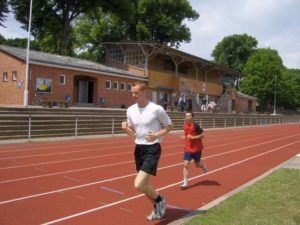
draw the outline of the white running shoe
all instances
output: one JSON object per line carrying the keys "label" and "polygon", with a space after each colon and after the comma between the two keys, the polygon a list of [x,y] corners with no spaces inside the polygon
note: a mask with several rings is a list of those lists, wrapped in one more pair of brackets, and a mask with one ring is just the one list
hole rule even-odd
{"label": "white running shoe", "polygon": [[208,172],[208,169],[206,165],[204,163],[203,168],[203,172],[206,173]]}
{"label": "white running shoe", "polygon": [[148,221],[157,220],[162,219],[164,216],[166,211],[165,206],[166,208],[166,198],[162,196],[162,200],[157,203],[156,203],[155,207],[152,211],[147,218]]}
{"label": "white running shoe", "polygon": [[149,215],[148,214],[147,220],[150,221],[154,220],[159,219],[159,218],[156,212],[156,208],[155,207]]}
{"label": "white running shoe", "polygon": [[180,186],[181,189],[187,189],[189,186],[187,181],[184,181]]}

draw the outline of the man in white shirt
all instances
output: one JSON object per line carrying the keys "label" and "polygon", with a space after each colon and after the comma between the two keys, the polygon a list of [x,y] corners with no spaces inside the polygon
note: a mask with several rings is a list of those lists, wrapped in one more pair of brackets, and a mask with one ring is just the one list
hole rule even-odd
{"label": "man in white shirt", "polygon": [[160,143],[165,135],[172,129],[172,123],[162,106],[156,104],[148,100],[147,95],[147,85],[143,82],[136,82],[132,89],[132,96],[136,103],[128,108],[127,113],[127,121],[122,122],[122,128],[129,136],[135,136],[135,159],[137,174],[134,184],[135,188],[146,195],[154,205],[154,209],[147,218],[149,220],[161,219],[164,217],[165,213],[166,198],[158,194],[152,186],[150,181],[151,175],[155,176],[157,171],[158,162],[161,154],[161,148]]}

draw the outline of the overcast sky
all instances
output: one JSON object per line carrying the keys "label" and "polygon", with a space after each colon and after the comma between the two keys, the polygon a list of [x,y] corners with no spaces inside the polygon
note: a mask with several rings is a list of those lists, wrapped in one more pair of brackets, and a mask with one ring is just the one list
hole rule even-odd
{"label": "overcast sky", "polygon": [[[211,61],[211,54],[217,43],[221,41],[224,37],[235,34],[241,34],[245,33],[257,39],[259,48],[269,47],[273,49],[277,50],[282,59],[285,66],[289,68],[296,68],[300,69],[300,0],[188,0],[192,6],[200,15],[198,20],[186,23],[192,34],[192,42],[181,44],[180,50]],[[5,38],[27,37],[27,33],[21,29],[19,25],[10,14],[5,24],[7,28],[0,27],[0,32]]]}

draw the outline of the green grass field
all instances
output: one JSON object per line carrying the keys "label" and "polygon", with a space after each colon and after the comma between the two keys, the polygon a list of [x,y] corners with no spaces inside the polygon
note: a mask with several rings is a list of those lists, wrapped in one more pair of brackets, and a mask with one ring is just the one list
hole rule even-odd
{"label": "green grass field", "polygon": [[269,175],[268,176],[216,206],[185,223],[185,225],[300,225],[300,170],[294,169],[279,169]]}

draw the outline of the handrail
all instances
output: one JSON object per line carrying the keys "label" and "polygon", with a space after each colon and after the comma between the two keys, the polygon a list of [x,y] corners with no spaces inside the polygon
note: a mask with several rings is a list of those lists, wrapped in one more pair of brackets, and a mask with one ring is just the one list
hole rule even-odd
{"label": "handrail", "polygon": [[[106,114],[102,115],[86,114],[66,114],[62,115],[58,114],[40,114],[30,113],[28,114],[0,114],[0,140],[9,140],[24,139],[30,142],[34,139],[40,138],[61,137],[71,137],[75,139],[81,136],[90,135],[115,135],[123,132],[120,125],[122,120],[126,119],[126,114],[122,115]],[[195,121],[199,123],[204,129],[237,127],[250,126],[263,126],[275,124],[283,124],[300,123],[300,116],[287,116],[257,115],[247,114],[243,115],[237,114],[223,114],[195,113]],[[175,113],[169,112],[173,122],[174,130],[181,130],[184,119],[184,113]]]}

